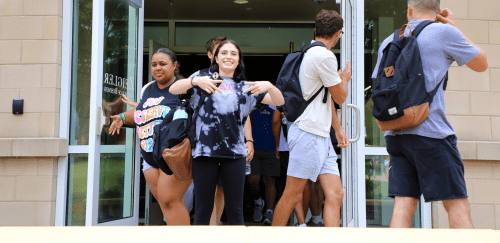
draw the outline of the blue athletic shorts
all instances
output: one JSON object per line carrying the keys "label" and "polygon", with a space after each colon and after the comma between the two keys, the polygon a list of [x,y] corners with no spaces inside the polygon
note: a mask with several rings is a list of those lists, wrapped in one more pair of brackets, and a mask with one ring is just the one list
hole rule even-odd
{"label": "blue athletic shorts", "polygon": [[414,135],[398,135],[394,136],[386,136],[387,150],[390,156],[389,179],[389,197],[400,196],[418,198],[423,194],[425,202],[440,201],[450,199],[467,198],[467,193],[464,175],[464,166],[457,147],[457,139],[454,134],[443,139],[437,139]]}

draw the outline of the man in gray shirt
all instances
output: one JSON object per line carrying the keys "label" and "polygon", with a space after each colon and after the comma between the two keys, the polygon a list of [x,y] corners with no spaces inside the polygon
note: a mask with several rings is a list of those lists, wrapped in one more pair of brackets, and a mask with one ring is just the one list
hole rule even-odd
{"label": "man in gray shirt", "polygon": [[[387,151],[391,157],[389,175],[389,196],[396,198],[390,226],[399,228],[403,227],[410,228],[412,218],[416,210],[419,199],[422,193],[426,202],[441,201],[448,213],[451,228],[473,228],[470,216],[470,206],[468,201],[464,177],[464,166],[457,148],[457,140],[453,128],[446,118],[444,96],[444,90],[441,86],[434,97],[429,109],[429,116],[424,122],[417,126],[407,129],[386,132]],[[414,30],[418,24],[425,20],[436,20],[441,23],[433,23],[424,28],[417,38],[423,66],[427,92],[433,90],[440,82],[453,62],[456,61],[458,65],[465,65],[474,71],[481,72],[485,71],[488,66],[485,52],[476,44],[469,39],[456,27],[453,13],[447,9],[440,9],[439,0],[408,0],[407,14],[410,28],[406,27],[405,36],[409,36],[410,30]],[[377,72],[382,56],[382,50],[394,39],[392,34],[382,44],[379,50],[379,57],[372,77],[376,78]]]}

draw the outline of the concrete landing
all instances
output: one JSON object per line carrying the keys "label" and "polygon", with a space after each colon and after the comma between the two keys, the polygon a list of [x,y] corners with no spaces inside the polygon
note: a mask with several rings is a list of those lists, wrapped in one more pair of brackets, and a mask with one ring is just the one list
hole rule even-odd
{"label": "concrete landing", "polygon": [[256,227],[234,226],[138,226],[134,227],[124,226],[99,226],[97,227],[0,227],[0,243],[34,242],[51,243],[132,243],[160,242],[165,243],[204,242],[231,243],[262,243],[266,242],[279,243],[291,243],[295,242],[306,243],[317,243],[336,242],[349,243],[354,242],[385,243],[426,243],[433,242],[448,243],[495,242],[500,243],[500,231],[492,230],[467,230],[421,229],[351,228],[297,227]]}

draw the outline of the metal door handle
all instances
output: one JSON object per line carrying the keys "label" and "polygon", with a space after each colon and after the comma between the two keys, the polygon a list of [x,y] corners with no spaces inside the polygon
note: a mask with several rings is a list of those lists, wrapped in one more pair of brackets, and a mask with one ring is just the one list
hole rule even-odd
{"label": "metal door handle", "polygon": [[349,143],[355,143],[359,140],[360,136],[361,127],[360,126],[360,112],[359,108],[355,105],[351,104],[346,104],[347,109],[348,108],[351,108],[355,110],[356,114],[356,137],[352,139],[349,139]]}

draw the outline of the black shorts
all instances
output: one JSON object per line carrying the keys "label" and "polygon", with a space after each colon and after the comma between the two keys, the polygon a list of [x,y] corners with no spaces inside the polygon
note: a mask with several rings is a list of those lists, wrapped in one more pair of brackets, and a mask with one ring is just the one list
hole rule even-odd
{"label": "black shorts", "polygon": [[251,175],[258,175],[274,177],[280,177],[280,161],[276,157],[276,150],[264,151],[255,148],[255,152],[252,160],[250,163],[251,171]]}
{"label": "black shorts", "polygon": [[287,176],[287,172],[289,160],[289,151],[281,151],[279,152],[280,158],[280,162],[281,168],[280,175],[280,179],[286,180]]}
{"label": "black shorts", "polygon": [[386,136],[387,150],[390,156],[389,179],[389,197],[400,196],[418,198],[423,194],[425,202],[440,201],[450,199],[467,198],[467,193],[464,175],[464,166],[457,147],[457,139],[454,134],[443,139],[436,139],[415,135],[399,135],[395,136]]}

